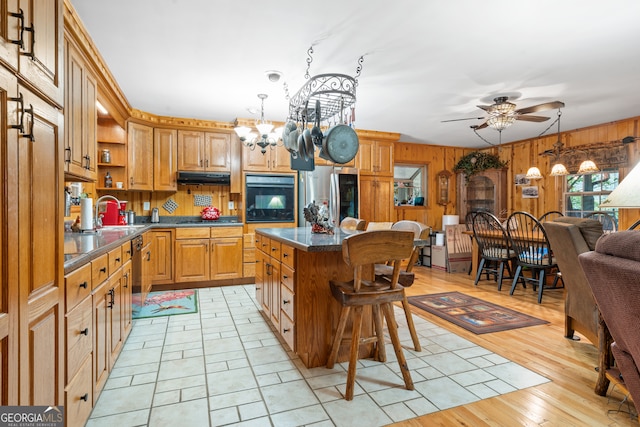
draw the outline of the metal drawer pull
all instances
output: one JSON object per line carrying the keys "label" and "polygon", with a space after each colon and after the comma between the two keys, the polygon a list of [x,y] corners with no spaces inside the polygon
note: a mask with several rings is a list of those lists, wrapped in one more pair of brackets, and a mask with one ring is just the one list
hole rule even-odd
{"label": "metal drawer pull", "polygon": [[88,285],[87,281],[85,281],[79,284],[80,289],[81,288],[87,289]]}
{"label": "metal drawer pull", "polygon": [[82,400],[86,402],[87,400],[88,402],[88,393],[85,393],[84,395],[80,397],[80,400]]}
{"label": "metal drawer pull", "polygon": [[286,333],[290,331],[290,328],[284,328],[283,331],[283,333]]}
{"label": "metal drawer pull", "polygon": [[88,336],[89,331],[88,328],[84,328],[86,329],[80,331],[80,334],[87,336]]}
{"label": "metal drawer pull", "polygon": [[291,302],[288,300],[283,300],[283,304],[287,304]]}
{"label": "metal drawer pull", "polygon": [[283,279],[288,279],[289,277],[285,274],[283,274]]}
{"label": "metal drawer pull", "polygon": [[119,257],[114,259],[116,260],[114,261],[118,262],[121,262],[121,258]]}
{"label": "metal drawer pull", "polygon": [[101,273],[106,273],[107,269],[108,268],[104,267],[99,270]]}

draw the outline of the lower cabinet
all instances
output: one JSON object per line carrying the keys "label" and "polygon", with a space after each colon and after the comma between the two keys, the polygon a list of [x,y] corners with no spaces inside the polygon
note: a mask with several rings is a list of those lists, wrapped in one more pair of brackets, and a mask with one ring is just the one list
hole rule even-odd
{"label": "lower cabinet", "polygon": [[173,267],[173,253],[174,229],[164,229],[160,230],[151,230],[151,251],[152,255],[151,280],[151,284],[169,284],[174,282]]}
{"label": "lower cabinet", "polygon": [[151,239],[152,232],[149,231],[142,234],[142,248],[139,255],[136,255],[140,257],[140,262],[134,263],[133,278],[133,292],[140,293],[141,295],[141,300],[144,301],[147,295],[151,290],[152,285],[151,278],[152,278],[153,258]]}
{"label": "lower cabinet", "polygon": [[360,182],[361,187],[360,192],[361,196],[359,217],[364,219],[369,222],[374,221],[386,222],[393,221],[395,216],[393,204],[393,194],[394,188],[393,177],[387,177],[367,176],[361,175]]}
{"label": "lower cabinet", "polygon": [[65,276],[65,341],[66,345],[65,370],[65,400],[66,426],[84,426],[132,327],[132,252],[131,241],[95,259]]}
{"label": "lower cabinet", "polygon": [[242,227],[188,227],[175,229],[175,281],[179,283],[201,281],[241,278],[243,274],[243,236]]}
{"label": "lower cabinet", "polygon": [[272,239],[256,234],[256,265],[255,278],[256,286],[256,299],[261,305],[265,316],[273,325],[293,352],[296,348],[295,337],[295,253],[294,248]]}

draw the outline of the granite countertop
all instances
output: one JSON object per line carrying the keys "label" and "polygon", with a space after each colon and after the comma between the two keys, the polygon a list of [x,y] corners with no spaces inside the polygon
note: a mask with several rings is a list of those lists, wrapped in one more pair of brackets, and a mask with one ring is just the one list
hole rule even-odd
{"label": "granite countertop", "polygon": [[[288,244],[293,247],[308,252],[321,252],[342,251],[342,241],[347,237],[354,234],[362,233],[362,231],[355,231],[345,230],[335,227],[333,235],[321,233],[312,233],[310,227],[298,227],[294,228],[257,228],[255,232]],[[428,244],[429,240],[414,240],[415,246],[423,246]]]}

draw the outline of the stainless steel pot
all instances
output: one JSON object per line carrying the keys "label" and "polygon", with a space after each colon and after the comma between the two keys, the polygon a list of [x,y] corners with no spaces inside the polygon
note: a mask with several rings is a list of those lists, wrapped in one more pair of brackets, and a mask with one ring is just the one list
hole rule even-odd
{"label": "stainless steel pot", "polygon": [[349,125],[339,124],[330,128],[324,135],[322,144],[321,157],[325,158],[323,154],[329,157],[330,160],[338,164],[342,164],[347,163],[355,157],[359,148],[359,143],[357,134]]}

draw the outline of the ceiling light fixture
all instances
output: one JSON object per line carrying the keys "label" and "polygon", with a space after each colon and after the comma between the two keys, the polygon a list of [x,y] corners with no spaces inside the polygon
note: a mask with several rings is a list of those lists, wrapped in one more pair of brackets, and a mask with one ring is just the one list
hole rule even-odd
{"label": "ceiling light fixture", "polygon": [[273,124],[264,120],[264,100],[269,96],[266,94],[259,94],[257,95],[261,102],[261,113],[260,120],[255,122],[255,126],[257,129],[257,134],[253,129],[246,126],[238,126],[234,128],[235,131],[239,137],[241,142],[252,150],[254,150],[256,146],[260,146],[262,154],[265,154],[267,147],[273,149],[278,145],[282,145],[282,141],[280,140],[280,136],[282,133],[282,128],[273,129]]}
{"label": "ceiling light fixture", "polygon": [[530,180],[534,180],[541,179],[543,178],[541,172],[538,167],[533,167],[529,168],[526,174],[526,178]]}
{"label": "ceiling light fixture", "polygon": [[581,163],[578,171],[577,174],[582,175],[591,174],[600,172],[599,168],[598,168],[594,162],[593,160],[587,159]]}
{"label": "ceiling light fixture", "polygon": [[501,132],[503,130],[510,126],[514,123],[516,119],[515,115],[511,114],[498,114],[492,115],[487,119],[487,124],[492,128]]}

